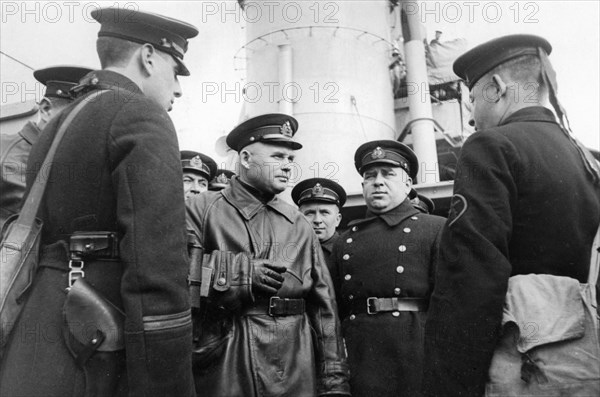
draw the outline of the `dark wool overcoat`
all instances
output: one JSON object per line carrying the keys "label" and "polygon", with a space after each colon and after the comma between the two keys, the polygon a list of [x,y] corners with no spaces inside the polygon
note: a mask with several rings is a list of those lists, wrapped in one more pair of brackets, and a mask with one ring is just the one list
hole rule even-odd
{"label": "dark wool overcoat", "polygon": [[570,277],[583,282],[587,282],[592,243],[600,221],[600,190],[586,171],[581,156],[556,122],[552,111],[542,107],[528,107],[514,113],[496,127],[473,134],[464,144],[458,162],[451,209],[448,221],[443,230],[435,290],[432,296],[426,332],[425,352],[427,357],[424,385],[428,395],[445,396],[483,396],[491,361],[498,338],[509,277],[522,274],[546,274]]}
{"label": "dark wool overcoat", "polygon": [[371,396],[418,396],[420,392],[423,360],[423,338],[424,326],[427,315],[426,308],[422,311],[403,311],[368,314],[366,308],[368,298],[420,298],[426,304],[433,288],[433,278],[439,234],[445,218],[421,213],[406,199],[402,204],[384,214],[376,215],[367,211],[366,218],[349,222],[349,230],[342,234],[334,246],[333,253],[334,266],[331,271],[336,291],[351,372],[351,392],[354,397]]}
{"label": "dark wool overcoat", "polygon": [[[67,349],[63,332],[63,307],[68,271],[68,258],[60,246],[76,231],[117,231],[120,260],[115,261],[85,261],[85,279],[98,292],[122,310],[126,316],[124,336],[126,368],[121,374],[122,390],[128,390],[131,396],[186,396],[194,393],[191,373],[191,318],[186,276],[188,272],[182,175],[176,132],[168,114],[140,91],[137,85],[122,75],[109,71],[97,71],[85,77],[83,96],[49,123],[32,149],[28,164],[27,187],[31,187],[35,177],[50,178],[37,216],[44,222],[40,266],[28,295],[28,300],[10,338],[0,372],[0,396],[83,396],[84,376]],[[58,148],[50,171],[39,168],[60,125],[80,101],[89,101],[68,128]],[[98,95],[100,88],[109,91]]]}

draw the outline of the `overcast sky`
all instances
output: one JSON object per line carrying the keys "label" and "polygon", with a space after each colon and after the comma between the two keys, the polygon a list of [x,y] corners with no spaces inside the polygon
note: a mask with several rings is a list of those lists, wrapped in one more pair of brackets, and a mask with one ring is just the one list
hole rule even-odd
{"label": "overcast sky", "polygon": [[[207,96],[202,87],[209,81],[232,89],[243,77],[242,72],[235,70],[234,55],[246,41],[243,19],[225,11],[235,9],[235,1],[199,2],[41,2],[1,1],[0,51],[35,69],[60,64],[71,64],[98,68],[99,64],[95,51],[95,42],[99,25],[88,16],[96,7],[118,4],[124,8],[135,8],[159,13],[187,21],[197,26],[201,33],[191,41],[185,59],[193,76],[181,78],[183,97],[178,100],[171,114],[178,132],[181,149],[195,149],[217,157],[213,142],[238,123],[243,99],[238,101],[231,95],[223,102],[219,95]],[[436,29],[444,32],[444,39],[467,38],[470,47],[497,36],[516,33],[533,33],[546,37],[554,47],[550,58],[558,74],[559,97],[568,112],[575,134],[589,147],[600,149],[599,84],[599,1],[509,1],[487,2],[468,1],[446,2],[431,1],[414,3],[419,7],[430,40]],[[2,84],[1,105],[33,98],[36,85],[30,69],[4,55],[0,55],[0,80]]]}

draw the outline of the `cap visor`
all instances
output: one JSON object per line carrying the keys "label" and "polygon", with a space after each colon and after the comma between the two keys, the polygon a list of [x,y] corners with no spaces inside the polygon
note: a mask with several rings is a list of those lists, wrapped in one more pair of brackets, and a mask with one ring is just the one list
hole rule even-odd
{"label": "cap visor", "polygon": [[295,141],[287,139],[269,139],[267,140],[261,140],[256,142],[258,142],[266,144],[272,144],[285,146],[289,147],[293,150],[298,150],[302,148],[303,146],[299,143]]}
{"label": "cap visor", "polygon": [[186,76],[190,76],[190,73],[188,69],[181,59],[178,58],[178,57],[171,55],[175,61],[178,65],[178,75]]}

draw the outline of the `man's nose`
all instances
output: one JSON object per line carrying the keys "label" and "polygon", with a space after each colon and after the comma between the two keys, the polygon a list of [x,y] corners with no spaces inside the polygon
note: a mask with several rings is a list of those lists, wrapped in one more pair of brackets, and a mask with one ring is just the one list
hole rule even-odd
{"label": "man's nose", "polygon": [[291,165],[292,161],[286,158],[286,159],[283,160],[281,164],[282,164],[280,168],[282,170],[288,172],[291,170]]}
{"label": "man's nose", "polygon": [[176,79],[173,93],[175,98],[180,98],[182,95],[182,89],[179,81],[177,80]]}

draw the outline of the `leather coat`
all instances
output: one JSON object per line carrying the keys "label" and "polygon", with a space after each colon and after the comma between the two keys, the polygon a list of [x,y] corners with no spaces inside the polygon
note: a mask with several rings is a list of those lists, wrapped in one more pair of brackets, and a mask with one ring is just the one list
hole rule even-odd
{"label": "leather coat", "polygon": [[[282,396],[349,395],[348,372],[332,283],[318,240],[310,225],[299,211],[276,198],[263,202],[234,176],[229,187],[219,192],[209,192],[187,200],[188,230],[194,244],[204,251],[202,263],[196,262],[192,266],[214,267],[216,282],[211,282],[208,299],[202,299],[202,309],[193,315],[195,327],[193,364],[197,393],[209,396]],[[305,313],[278,317],[267,315],[268,297],[255,295],[251,287],[253,258],[265,258],[286,267],[283,285],[276,295],[282,298],[305,299]],[[228,281],[222,286],[221,277]]]}
{"label": "leather coat", "polygon": [[0,134],[0,148],[1,152],[0,157],[1,176],[0,181],[0,230],[4,225],[8,217],[19,212],[21,207],[21,202],[26,186],[26,167],[32,145],[37,141],[41,132],[37,125],[30,121],[25,124],[21,131],[14,135]]}

